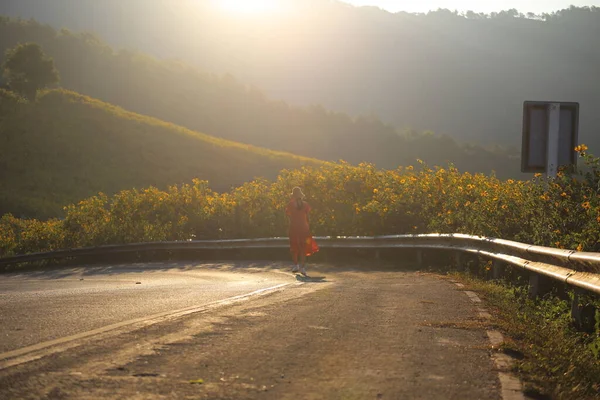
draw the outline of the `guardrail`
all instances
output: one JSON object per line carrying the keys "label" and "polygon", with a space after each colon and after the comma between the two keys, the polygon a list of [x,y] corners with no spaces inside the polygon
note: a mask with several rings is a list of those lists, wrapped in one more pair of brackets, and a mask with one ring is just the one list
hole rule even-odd
{"label": "guardrail", "polygon": [[[377,259],[381,249],[405,248],[417,250],[417,258],[421,263],[424,250],[442,250],[455,252],[459,258],[461,254],[471,254],[494,260],[492,275],[496,278],[501,277],[505,265],[511,265],[530,273],[530,294],[536,297],[542,290],[541,276],[579,289],[600,295],[600,253],[591,253],[571,251],[532,245],[501,239],[459,234],[421,234],[419,235],[400,235],[365,237],[317,237],[316,239],[322,249],[368,249],[375,250]],[[288,247],[288,238],[264,238],[258,239],[213,240],[140,243],[81,248],[29,254],[0,258],[0,266],[39,261],[129,253],[141,253],[157,251],[203,250],[283,249]],[[574,301],[578,301],[578,290]]]}

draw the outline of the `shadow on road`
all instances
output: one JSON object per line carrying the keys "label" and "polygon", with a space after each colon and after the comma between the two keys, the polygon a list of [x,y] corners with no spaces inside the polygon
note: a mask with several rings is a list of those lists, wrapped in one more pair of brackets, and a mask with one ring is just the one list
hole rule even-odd
{"label": "shadow on road", "polygon": [[[145,262],[105,264],[96,264],[54,265],[43,268],[28,268],[16,271],[12,271],[1,274],[14,278],[25,277],[29,278],[54,280],[75,277],[110,276],[124,273],[147,274],[158,272],[176,271],[181,272],[202,270],[216,270],[226,272],[260,273],[271,271],[291,272],[291,263],[283,261],[271,261],[267,260],[255,261],[242,261],[238,260],[222,261],[214,261],[191,260],[187,261]],[[332,273],[360,271],[362,273],[368,273],[388,271],[405,271],[418,270],[415,265],[395,265],[388,263],[366,262],[347,262],[340,260],[336,262],[317,262],[309,264],[311,269],[315,269],[320,273]],[[300,281],[311,283],[328,282],[325,276],[316,276],[300,277],[299,275],[295,278]]]}
{"label": "shadow on road", "polygon": [[308,276],[296,275],[296,280],[301,282],[310,283],[317,283],[328,282],[325,276]]}

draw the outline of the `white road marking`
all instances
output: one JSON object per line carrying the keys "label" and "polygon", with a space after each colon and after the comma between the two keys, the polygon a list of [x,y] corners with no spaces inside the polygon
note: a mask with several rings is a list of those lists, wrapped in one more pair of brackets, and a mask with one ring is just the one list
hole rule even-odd
{"label": "white road marking", "polygon": [[[501,396],[503,400],[525,400],[522,390],[522,382],[517,378],[509,373],[513,361],[511,357],[503,353],[494,352],[491,357],[497,369],[501,388]],[[504,337],[499,331],[489,330],[486,333],[493,347],[497,347],[504,342]],[[473,303],[480,303],[482,302],[478,295],[471,291],[463,291]],[[491,319],[489,312],[484,308],[479,307],[477,310],[480,317],[486,319]]]}
{"label": "white road marking", "polygon": [[491,314],[484,308],[478,308],[477,310],[480,318],[488,320],[491,320],[492,318]]}
{"label": "white road marking", "polygon": [[503,335],[498,331],[493,330],[489,331],[486,331],[488,337],[492,345],[492,346],[496,347],[500,345],[500,344],[504,342],[504,340]]}
{"label": "white road marking", "polygon": [[[519,379],[509,373],[511,367],[513,362],[512,358],[506,354],[496,352],[492,354],[492,359],[497,369],[501,386],[501,395],[504,400],[524,400],[525,398],[522,391],[522,384]],[[496,347],[504,342],[504,336],[498,331],[491,330],[493,331],[486,331],[492,345],[492,346]]]}
{"label": "white road marking", "polygon": [[70,336],[54,340],[44,342],[0,354],[0,370],[34,360],[81,345],[81,340],[95,336],[107,336],[111,334],[116,334],[134,330],[143,327],[153,325],[157,323],[195,313],[203,312],[214,308],[247,300],[251,297],[262,295],[281,289],[291,284],[300,285],[304,283],[286,283],[254,291],[249,293],[228,298],[212,302],[199,306],[194,306],[172,311],[164,312],[145,317],[139,318],[110,325],[100,328]]}
{"label": "white road marking", "polygon": [[481,303],[481,299],[479,298],[477,294],[471,291],[465,291],[464,293],[469,297],[472,302],[477,303]]}
{"label": "white road marking", "polygon": [[[522,390],[522,382],[517,378],[509,373],[513,362],[512,358],[505,353],[494,352],[491,356],[495,366],[498,370],[498,376],[500,383],[501,396],[503,400],[526,400]],[[500,331],[488,330],[486,333],[493,347],[497,347],[504,342],[504,338]],[[473,303],[483,303],[478,295],[471,291],[463,291]],[[477,310],[480,318],[491,320],[491,314],[484,308],[478,306]],[[462,284],[454,282],[459,287],[465,287]]]}

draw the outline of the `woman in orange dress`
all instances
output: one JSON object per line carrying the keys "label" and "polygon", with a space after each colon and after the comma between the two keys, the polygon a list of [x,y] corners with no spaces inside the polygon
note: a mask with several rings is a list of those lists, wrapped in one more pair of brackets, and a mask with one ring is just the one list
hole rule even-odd
{"label": "woman in orange dress", "polygon": [[[300,187],[295,187],[292,192],[291,199],[286,208],[286,212],[289,222],[289,234],[290,250],[293,256],[294,266],[291,272],[299,272],[306,276],[306,268],[305,270],[306,257],[311,255],[318,251],[318,247],[310,232],[309,223],[309,213],[311,209],[310,205],[304,200],[305,197]],[[297,263],[300,258],[300,265]]]}

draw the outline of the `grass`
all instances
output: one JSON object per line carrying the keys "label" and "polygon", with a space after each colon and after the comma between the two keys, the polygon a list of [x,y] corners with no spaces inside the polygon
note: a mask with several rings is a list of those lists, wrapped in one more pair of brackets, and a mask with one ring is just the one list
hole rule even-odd
{"label": "grass", "polygon": [[480,280],[468,275],[458,274],[454,276],[469,289],[477,292],[484,300],[495,319],[494,323],[505,335],[505,341],[498,350],[515,357],[514,371],[523,379],[525,394],[533,398],[570,399],[589,399],[600,398],[600,360],[599,356],[600,342],[598,323],[593,332],[580,332],[573,327],[570,316],[570,303],[551,294],[535,300],[528,298],[527,288],[504,283],[500,284]]}
{"label": "grass", "polygon": [[44,218],[63,216],[63,206],[103,192],[110,195],[126,189],[154,186],[164,190],[170,185],[190,182],[195,178],[209,181],[214,190],[224,191],[259,177],[274,179],[281,170],[323,164],[318,160],[260,148],[213,137],[153,118],[130,112],[118,107],[72,92],[61,90],[51,90],[40,94],[37,103],[23,103],[0,88],[0,177],[3,183],[0,188],[0,214],[11,213],[17,216]]}

